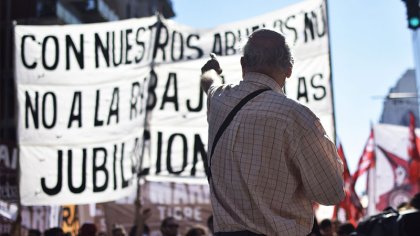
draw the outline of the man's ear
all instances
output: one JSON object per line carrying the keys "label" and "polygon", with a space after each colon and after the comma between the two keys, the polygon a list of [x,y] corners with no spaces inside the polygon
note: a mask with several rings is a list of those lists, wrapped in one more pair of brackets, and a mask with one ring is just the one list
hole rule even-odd
{"label": "man's ear", "polygon": [[288,67],[286,70],[286,78],[290,78],[292,73],[292,67]]}

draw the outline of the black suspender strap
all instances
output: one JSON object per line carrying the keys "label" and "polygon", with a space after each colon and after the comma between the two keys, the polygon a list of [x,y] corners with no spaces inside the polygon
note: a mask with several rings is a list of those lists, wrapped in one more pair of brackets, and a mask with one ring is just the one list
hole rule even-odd
{"label": "black suspender strap", "polygon": [[242,107],[249,101],[260,94],[268,90],[270,90],[269,88],[265,88],[265,89],[256,90],[245,97],[236,105],[228,115],[220,127],[217,133],[216,134],[211,150],[210,159],[208,164],[206,159],[204,162],[205,171],[209,180],[210,180],[211,176],[211,163],[213,154],[216,146],[220,138],[235,116]]}

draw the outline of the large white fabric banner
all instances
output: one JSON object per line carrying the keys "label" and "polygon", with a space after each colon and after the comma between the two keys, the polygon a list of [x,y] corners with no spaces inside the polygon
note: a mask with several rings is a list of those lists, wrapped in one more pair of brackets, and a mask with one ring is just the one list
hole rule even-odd
{"label": "large white fabric banner", "polygon": [[292,77],[287,80],[285,89],[287,96],[300,102],[307,106],[317,114],[330,138],[334,138],[334,126],[329,57],[328,34],[325,4],[322,0],[310,0],[264,15],[250,19],[221,26],[206,30],[198,30],[177,23],[171,20],[163,20],[156,30],[159,36],[153,51],[155,62],[155,77],[151,82],[152,86],[149,92],[153,94],[150,123],[151,138],[150,143],[150,151],[146,157],[145,166],[149,168],[151,175],[160,176],[179,176],[186,177],[193,176],[204,177],[202,157],[207,149],[206,97],[200,90],[199,83],[200,69],[208,59],[211,52],[217,53],[223,72],[223,76],[226,83],[238,83],[242,78],[240,62],[241,52],[240,48],[246,41],[248,36],[255,30],[261,28],[269,28],[284,33],[292,48],[295,60]]}
{"label": "large white fabric banner", "polygon": [[[371,192],[373,196],[369,196],[370,201],[374,202],[376,212],[383,211],[386,207],[391,206],[396,209],[399,204],[405,202],[409,202],[412,197],[418,190],[418,186],[414,185],[410,182],[410,171],[411,165],[415,164],[408,155],[409,139],[409,128],[404,126],[399,126],[382,124],[374,125],[375,149],[376,159],[375,168],[373,172],[374,176],[370,176],[373,180],[373,186],[368,186],[374,190],[369,192]],[[416,129],[416,134],[419,138],[420,130]]]}
{"label": "large white fabric banner", "polygon": [[154,40],[154,31],[152,26],[156,21],[156,17],[112,23],[66,26],[15,26],[16,64],[16,76],[19,107],[18,134],[19,139],[21,176],[20,187],[21,202],[26,205],[77,204],[108,201],[118,199],[134,192],[136,188],[136,175],[141,149],[146,110],[147,87],[151,57],[148,53]]}
{"label": "large white fabric banner", "polygon": [[[19,138],[21,174],[20,189],[22,203],[30,205],[54,204],[79,204],[114,200],[133,193],[140,152],[145,154],[142,164],[144,172],[154,177],[204,178],[203,158],[207,151],[206,96],[199,87],[200,68],[208,59],[211,52],[216,53],[222,66],[224,80],[228,83],[238,83],[242,78],[240,63],[241,47],[253,30],[266,27],[284,33],[292,48],[295,60],[292,77],[286,81],[286,95],[300,102],[312,109],[321,120],[329,137],[334,138],[334,130],[327,22],[324,0],[310,0],[261,16],[209,29],[194,29],[175,22],[154,17],[109,23],[66,26],[15,26],[16,64],[16,75],[19,109]],[[147,147],[143,149],[143,131],[144,127]]]}

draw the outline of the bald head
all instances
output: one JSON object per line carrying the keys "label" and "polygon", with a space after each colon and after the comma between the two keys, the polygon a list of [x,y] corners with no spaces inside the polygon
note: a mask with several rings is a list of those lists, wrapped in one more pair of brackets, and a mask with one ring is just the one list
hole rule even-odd
{"label": "bald head", "polygon": [[261,69],[270,69],[274,68],[286,70],[293,66],[293,59],[291,54],[290,49],[286,42],[285,37],[281,34],[271,30],[265,29],[260,29],[251,34],[244,48],[243,53],[243,66],[246,71],[253,71],[257,72]]}

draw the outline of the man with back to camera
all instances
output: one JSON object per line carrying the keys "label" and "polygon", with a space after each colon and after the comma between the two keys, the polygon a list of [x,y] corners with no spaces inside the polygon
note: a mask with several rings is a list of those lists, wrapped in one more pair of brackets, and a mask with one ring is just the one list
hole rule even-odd
{"label": "man with back to camera", "polygon": [[[313,201],[327,206],[337,204],[345,195],[342,175],[343,167],[333,142],[329,139],[316,115],[306,107],[286,97],[282,90],[286,79],[291,76],[293,64],[291,53],[283,35],[271,30],[263,29],[254,32],[249,38],[243,50],[241,61],[243,80],[239,85],[224,85],[218,84],[222,70],[214,56],[202,68],[201,87],[208,94],[209,152],[206,171],[209,178],[214,219],[214,232],[218,235],[307,235],[311,231],[314,215],[312,207]],[[226,119],[235,106],[250,94],[254,94],[235,114]]]}

